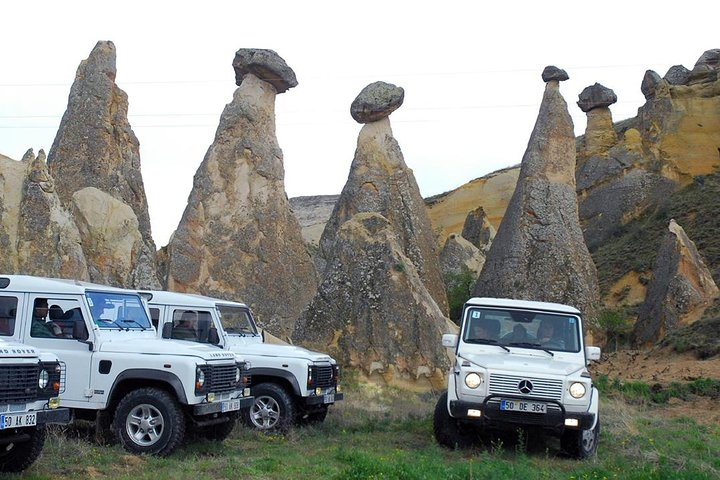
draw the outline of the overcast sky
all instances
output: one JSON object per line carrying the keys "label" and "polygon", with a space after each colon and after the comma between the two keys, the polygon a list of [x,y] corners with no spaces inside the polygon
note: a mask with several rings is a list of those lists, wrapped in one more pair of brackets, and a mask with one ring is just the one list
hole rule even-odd
{"label": "overcast sky", "polygon": [[39,0],[3,3],[0,32],[0,153],[19,160],[28,148],[49,151],[62,116],[78,64],[87,57],[98,40],[113,40],[117,50],[117,85],[129,94],[129,121],[139,141],[143,175],[157,247],[166,245],[184,210],[195,173],[214,137],[220,114],[235,90],[232,60],[238,48],[268,48],[276,51],[296,73],[299,85],[276,98],[277,136],[284,155],[287,196],[339,194],[346,180],[361,126],[349,116],[350,104],[363,87],[379,79],[405,88],[405,103],[389,117],[394,133],[424,197],[450,190],[474,178],[520,162],[537,115],[544,86],[540,74],[547,64],[565,69],[571,78],[560,86],[574,120],[576,136],[585,132],[585,116],[575,104],[582,89],[597,82],[615,91],[619,100],[611,109],[615,121],[633,117],[644,102],[639,86],[647,68],[664,75],[672,65],[683,64],[689,69],[706,49],[720,48],[717,22],[720,9],[714,2],[616,1],[493,2],[473,1],[267,1],[244,2],[129,0],[122,2]]}

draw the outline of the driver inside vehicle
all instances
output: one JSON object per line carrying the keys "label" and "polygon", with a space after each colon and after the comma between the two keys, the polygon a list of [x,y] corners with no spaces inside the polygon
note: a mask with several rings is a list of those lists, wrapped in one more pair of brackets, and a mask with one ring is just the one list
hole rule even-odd
{"label": "driver inside vehicle", "polygon": [[564,348],[564,343],[561,339],[556,337],[555,330],[555,324],[549,319],[543,319],[537,331],[537,341],[541,346],[560,348]]}
{"label": "driver inside vehicle", "polygon": [[472,339],[497,340],[500,332],[500,324],[498,320],[490,319],[485,318],[475,322],[472,327]]}

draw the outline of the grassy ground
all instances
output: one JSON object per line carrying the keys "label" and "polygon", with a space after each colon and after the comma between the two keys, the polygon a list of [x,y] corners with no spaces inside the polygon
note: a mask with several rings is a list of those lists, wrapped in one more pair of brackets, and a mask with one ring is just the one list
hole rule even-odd
{"label": "grassy ground", "polygon": [[470,450],[451,451],[441,448],[434,441],[432,433],[432,413],[437,395],[429,394],[418,396],[397,391],[356,388],[346,394],[348,399],[334,407],[323,425],[293,429],[287,436],[265,435],[239,428],[223,443],[202,441],[186,445],[168,458],[141,457],[130,455],[118,446],[98,446],[89,440],[87,431],[73,426],[52,434],[40,459],[27,472],[6,478],[41,479],[200,479],[433,479],[556,479],[625,479],[687,479],[720,478],[720,426],[700,424],[690,418],[662,418],[651,401],[633,391],[631,397],[618,386],[605,381],[601,407],[602,428],[598,456],[586,461],[577,461],[563,456],[555,439],[520,438],[516,436],[488,438]]}

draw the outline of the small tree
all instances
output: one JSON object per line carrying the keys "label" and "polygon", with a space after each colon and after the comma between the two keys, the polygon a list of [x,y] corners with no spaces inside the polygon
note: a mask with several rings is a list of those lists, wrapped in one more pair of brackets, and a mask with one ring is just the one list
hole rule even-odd
{"label": "small tree", "polygon": [[617,351],[620,343],[626,343],[632,330],[633,324],[625,308],[620,307],[616,308],[610,308],[601,310],[598,315],[598,321],[601,328],[605,331],[607,338],[607,343],[608,349],[613,346],[613,351]]}

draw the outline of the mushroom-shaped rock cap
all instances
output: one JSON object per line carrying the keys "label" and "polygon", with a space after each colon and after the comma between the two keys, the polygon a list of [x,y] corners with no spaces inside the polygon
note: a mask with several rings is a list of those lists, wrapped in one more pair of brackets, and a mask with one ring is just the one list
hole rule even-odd
{"label": "mushroom-shaped rock cap", "polygon": [[617,102],[617,97],[613,90],[606,87],[596,82],[594,85],[586,87],[579,95],[579,100],[577,103],[583,112],[588,112],[593,109],[603,107],[607,107]]}
{"label": "mushroom-shaped rock cap", "polygon": [[282,93],[298,85],[294,72],[286,63],[275,51],[267,49],[241,49],[236,52],[233,62],[233,67],[235,71],[236,85],[240,86],[245,75],[251,73],[260,79],[269,83],[275,87],[277,93]]}
{"label": "mushroom-shaped rock cap", "polygon": [[368,85],[360,92],[351,105],[351,116],[359,123],[368,123],[380,120],[388,116],[394,111],[402,105],[404,98],[404,89],[382,81],[378,81]]}
{"label": "mushroom-shaped rock cap", "polygon": [[683,85],[687,83],[689,79],[690,75],[690,71],[682,65],[673,65],[667,72],[663,78],[671,85]]}
{"label": "mushroom-shaped rock cap", "polygon": [[546,66],[542,73],[542,79],[545,83],[553,80],[562,81],[568,80],[569,76],[566,71],[555,66]]}
{"label": "mushroom-shaped rock cap", "polygon": [[655,71],[651,70],[647,70],[645,74],[641,83],[641,91],[647,100],[648,100],[654,96],[658,85],[662,79],[660,77]]}

